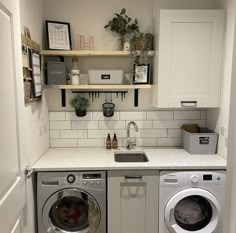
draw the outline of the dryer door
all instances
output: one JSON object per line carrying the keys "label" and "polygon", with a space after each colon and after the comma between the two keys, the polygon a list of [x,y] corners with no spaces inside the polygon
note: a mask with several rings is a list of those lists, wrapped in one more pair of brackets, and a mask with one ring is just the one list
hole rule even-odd
{"label": "dryer door", "polygon": [[219,203],[215,196],[209,192],[203,189],[195,188],[190,188],[181,191],[175,194],[168,202],[165,209],[165,221],[168,228],[171,233],[188,233],[192,232],[205,233],[214,233],[218,228],[222,218],[221,213],[221,208]]}
{"label": "dryer door", "polygon": [[42,215],[43,223],[45,228],[48,233],[65,233],[69,232],[80,233],[94,233],[97,229],[100,223],[101,215],[99,207],[95,199],[88,193],[78,189],[65,189],[57,192],[50,196],[46,202],[43,208]]}

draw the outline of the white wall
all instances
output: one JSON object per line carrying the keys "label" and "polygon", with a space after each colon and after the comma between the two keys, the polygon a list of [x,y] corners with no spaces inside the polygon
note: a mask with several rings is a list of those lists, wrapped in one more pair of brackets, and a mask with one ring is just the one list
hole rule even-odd
{"label": "white wall", "polygon": [[[47,150],[49,146],[48,119],[48,109],[46,101],[44,94],[41,102],[30,103],[25,105],[24,114],[26,125],[25,139],[27,142],[27,153],[28,165],[30,166]],[[31,38],[41,44],[43,40],[43,1],[33,0],[20,0],[20,4],[21,26],[22,34],[24,31],[24,25],[30,29]],[[27,203],[24,209],[24,233],[32,233],[35,231],[34,212],[34,200],[32,186],[32,182],[30,178],[27,182]]]}
{"label": "white wall", "polygon": [[[44,94],[41,102],[30,103],[25,105],[25,114],[26,122],[28,123],[28,127],[26,135],[28,138],[28,145],[29,165],[32,165],[42,154],[48,147],[48,110],[47,105]],[[33,0],[21,0],[21,17],[22,33],[25,25],[30,29],[31,34],[31,38],[41,44],[43,40],[43,1]]]}
{"label": "white wall", "polygon": [[234,21],[236,12],[235,11],[235,0],[226,0],[228,1],[219,0],[217,5],[220,9],[223,7],[226,11],[227,15],[226,20],[226,34],[225,43],[224,64],[223,81],[222,90],[221,109],[214,109],[208,111],[208,127],[215,130],[220,133],[219,134],[218,153],[225,157],[227,156],[228,129],[229,125],[229,110],[230,96],[231,80],[232,66],[233,50],[234,28]]}
{"label": "white wall", "polygon": [[[62,0],[44,0],[44,18],[50,20],[55,20],[69,22],[71,26],[73,48],[76,49],[76,36],[78,33],[86,35],[93,35],[95,40],[95,50],[118,50],[118,36],[108,30],[104,30],[104,25],[113,17],[113,13],[118,12],[124,7],[127,11],[127,14],[133,18],[137,17],[140,24],[141,31],[154,33],[157,36],[153,28],[157,29],[156,24],[158,24],[158,13],[160,8],[215,8],[215,0],[182,0],[178,1],[174,0],[148,0],[144,1],[140,0],[101,0],[97,1],[91,0],[72,0],[68,1]],[[81,73],[87,73],[88,69],[101,68],[99,69],[107,68],[124,69],[126,73],[131,73],[130,59],[110,58],[105,59],[99,58],[79,58],[79,64]],[[141,90],[139,107],[133,107],[133,91],[129,92],[124,102],[113,98],[117,110],[121,111],[126,110],[138,111],[143,110],[154,110],[151,104],[152,96],[152,90]],[[61,108],[60,101],[61,100],[60,91],[54,90],[47,90],[47,96],[49,101],[48,104],[50,111],[73,110],[69,106],[65,108]],[[105,97],[101,94],[101,98],[91,103],[89,110],[98,111],[103,109],[101,105],[104,101]],[[68,100],[72,96],[70,91],[67,91]],[[70,65],[67,66],[70,70]]]}

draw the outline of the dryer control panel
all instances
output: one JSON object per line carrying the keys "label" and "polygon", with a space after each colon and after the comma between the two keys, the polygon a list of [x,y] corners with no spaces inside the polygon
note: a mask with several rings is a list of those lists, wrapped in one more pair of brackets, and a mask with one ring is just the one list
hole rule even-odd
{"label": "dryer control panel", "polygon": [[185,185],[194,186],[215,185],[224,185],[225,183],[225,171],[189,171],[181,172],[175,171],[177,172],[161,172],[160,181],[160,185],[163,186],[187,186]]}

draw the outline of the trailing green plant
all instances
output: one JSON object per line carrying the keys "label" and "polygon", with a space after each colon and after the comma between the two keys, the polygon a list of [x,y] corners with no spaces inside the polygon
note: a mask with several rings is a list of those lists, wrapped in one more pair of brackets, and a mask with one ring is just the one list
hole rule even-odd
{"label": "trailing green plant", "polygon": [[126,9],[124,7],[119,14],[117,13],[115,13],[115,17],[108,22],[104,27],[104,28],[109,29],[114,32],[115,32],[120,35],[120,38],[122,42],[124,42],[124,38],[126,35],[138,33],[139,31],[138,21],[136,17],[133,21],[126,13]]}
{"label": "trailing green plant", "polygon": [[89,105],[89,100],[87,98],[79,96],[80,95],[76,95],[76,96],[70,99],[70,105],[77,110],[81,110],[82,111],[86,110]]}
{"label": "trailing green plant", "polygon": [[132,64],[133,67],[133,64],[137,64],[137,65],[141,64],[146,63],[148,56],[148,52],[149,50],[146,44],[146,40],[145,33],[139,32],[140,33],[133,34],[132,38],[130,40],[130,52]]}

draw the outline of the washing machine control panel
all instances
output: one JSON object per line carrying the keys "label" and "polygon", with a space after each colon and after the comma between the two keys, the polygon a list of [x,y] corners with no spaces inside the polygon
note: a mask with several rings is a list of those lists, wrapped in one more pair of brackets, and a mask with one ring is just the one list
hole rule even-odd
{"label": "washing machine control panel", "polygon": [[160,185],[163,186],[168,186],[172,187],[177,186],[181,186],[188,185],[196,187],[212,185],[224,185],[225,181],[225,172],[223,171],[187,171],[183,172],[168,172],[166,175],[163,171],[160,180]]}
{"label": "washing machine control panel", "polygon": [[68,183],[72,184],[73,183],[74,183],[76,179],[75,175],[71,174],[67,176],[67,179]]}
{"label": "washing machine control panel", "polygon": [[197,183],[198,181],[198,176],[194,175],[192,175],[191,180],[193,183]]}
{"label": "washing machine control panel", "polygon": [[105,178],[106,180],[104,173],[97,172],[74,172],[72,173],[67,173],[64,177],[59,183],[64,186],[73,186],[78,187],[76,186],[91,188],[96,188],[101,189],[105,187],[106,183]]}

